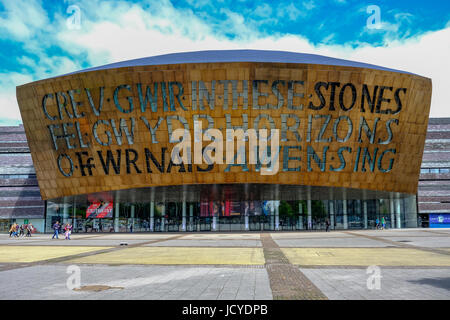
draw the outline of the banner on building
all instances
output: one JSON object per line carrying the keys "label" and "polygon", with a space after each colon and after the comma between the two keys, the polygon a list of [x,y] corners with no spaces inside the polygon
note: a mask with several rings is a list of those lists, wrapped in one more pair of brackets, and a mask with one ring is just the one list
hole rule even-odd
{"label": "banner on building", "polygon": [[87,209],[86,214],[86,218],[112,218],[113,216],[113,202],[93,202]]}
{"label": "banner on building", "polygon": [[430,214],[429,217],[429,224],[430,228],[450,228],[450,214]]}

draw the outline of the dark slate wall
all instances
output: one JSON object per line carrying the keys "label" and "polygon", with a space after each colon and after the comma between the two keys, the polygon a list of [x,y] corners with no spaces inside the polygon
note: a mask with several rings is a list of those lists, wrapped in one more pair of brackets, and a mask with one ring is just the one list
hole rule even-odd
{"label": "dark slate wall", "polygon": [[424,151],[419,182],[418,197],[419,213],[450,213],[450,118],[431,118],[429,122]]}
{"label": "dark slate wall", "polygon": [[0,127],[0,218],[43,218],[45,205],[41,198],[37,181],[23,126],[16,126]]}

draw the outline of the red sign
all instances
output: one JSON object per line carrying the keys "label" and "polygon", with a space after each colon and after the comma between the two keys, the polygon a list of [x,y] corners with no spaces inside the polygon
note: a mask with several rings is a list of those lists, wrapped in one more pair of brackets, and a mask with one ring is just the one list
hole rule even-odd
{"label": "red sign", "polygon": [[112,218],[113,214],[112,215],[113,207],[113,203],[111,202],[93,202],[87,209],[86,214],[86,218]]}

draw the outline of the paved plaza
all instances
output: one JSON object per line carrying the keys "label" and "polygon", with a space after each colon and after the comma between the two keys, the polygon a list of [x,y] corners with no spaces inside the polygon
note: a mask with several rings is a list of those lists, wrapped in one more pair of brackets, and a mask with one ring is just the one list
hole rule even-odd
{"label": "paved plaza", "polygon": [[[0,299],[194,299],[209,300],[276,299],[450,299],[450,229],[393,229],[382,230],[315,232],[220,233],[136,233],[132,234],[98,233],[73,234],[71,240],[52,240],[49,234],[34,235],[30,238],[11,238],[6,234],[0,234]],[[18,290],[18,282],[27,284]]]}

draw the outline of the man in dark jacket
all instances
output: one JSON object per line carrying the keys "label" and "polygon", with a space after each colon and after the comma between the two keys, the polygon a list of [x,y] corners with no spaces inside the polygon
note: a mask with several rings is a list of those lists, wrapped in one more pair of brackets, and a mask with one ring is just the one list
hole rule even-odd
{"label": "man in dark jacket", "polygon": [[52,239],[54,239],[56,235],[56,240],[57,238],[58,240],[58,235],[60,227],[59,222],[60,221],[55,221],[57,222],[53,225],[54,233]]}

